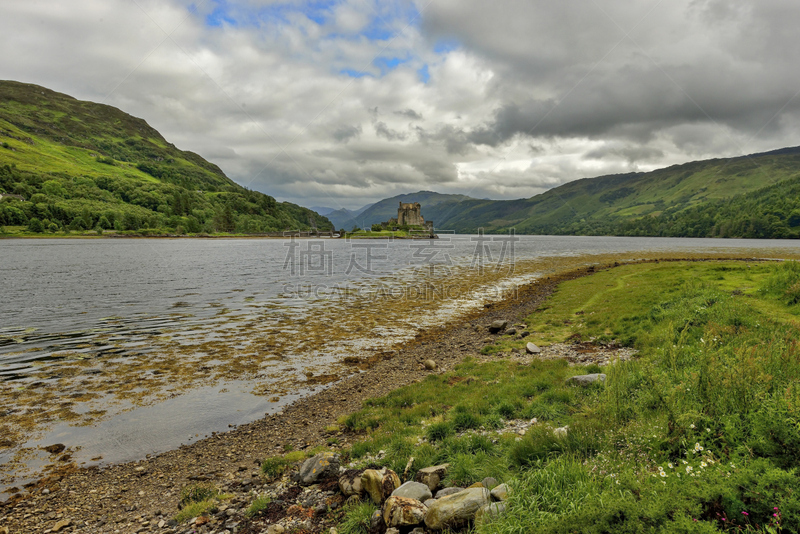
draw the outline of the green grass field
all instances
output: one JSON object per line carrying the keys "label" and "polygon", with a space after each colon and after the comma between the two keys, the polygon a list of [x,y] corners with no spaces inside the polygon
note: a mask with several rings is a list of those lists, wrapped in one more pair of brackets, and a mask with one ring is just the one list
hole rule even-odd
{"label": "green grass field", "polygon": [[[561,284],[556,294],[526,320],[539,344],[570,339],[616,341],[640,350],[636,359],[603,367],[607,383],[583,388],[565,385],[569,376],[602,370],[597,365],[572,367],[562,360],[539,360],[524,366],[503,352],[520,341],[502,340],[492,349],[499,357],[489,362],[466,361],[457,368],[365,403],[364,408],[340,422],[349,429],[365,433],[363,440],[353,445],[349,453],[355,460],[385,450],[381,463],[401,473],[411,455],[415,458],[413,470],[449,461],[448,485],[468,485],[490,475],[514,487],[505,516],[470,528],[480,533],[800,532],[800,478],[796,469],[800,450],[800,362],[798,318],[800,311],[800,265],[794,262],[663,262],[621,266]],[[539,420],[525,435],[496,433],[511,419]],[[363,521],[347,521],[347,532],[363,532]],[[569,425],[567,437],[556,437],[554,428]]]}

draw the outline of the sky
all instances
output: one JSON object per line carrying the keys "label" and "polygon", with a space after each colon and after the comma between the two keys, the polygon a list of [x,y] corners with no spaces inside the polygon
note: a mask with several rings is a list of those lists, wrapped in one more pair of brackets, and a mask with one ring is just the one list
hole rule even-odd
{"label": "sky", "polygon": [[142,118],[180,148],[200,153],[239,184],[300,205],[353,208],[398,194],[426,190],[496,199],[527,198],[575,179],[614,173],[650,170],[692,160],[734,156],[800,144],[800,36],[800,3],[795,0],[574,0],[563,2],[548,0],[319,0],[11,0],[0,3],[0,78],[33,83],[86,100],[105,103]]}

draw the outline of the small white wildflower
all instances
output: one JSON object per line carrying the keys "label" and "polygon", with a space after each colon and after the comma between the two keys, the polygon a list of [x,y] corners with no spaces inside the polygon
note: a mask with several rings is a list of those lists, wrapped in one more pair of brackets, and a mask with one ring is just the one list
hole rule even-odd
{"label": "small white wildflower", "polygon": [[691,473],[693,470],[694,469],[690,466],[687,466],[686,469],[686,473]]}
{"label": "small white wildflower", "polygon": [[668,463],[668,467],[671,469],[675,468],[674,467],[672,463]]}
{"label": "small white wildflower", "polygon": [[663,478],[668,477],[668,476],[663,470],[660,472],[660,476]]}
{"label": "small white wildflower", "polygon": [[709,433],[711,432],[711,429],[710,428],[706,428],[706,432]]}
{"label": "small white wildflower", "polygon": [[700,466],[703,468],[707,467],[708,464],[707,463],[703,461],[704,462],[701,462]]}
{"label": "small white wildflower", "polygon": [[[696,427],[693,423],[691,425],[690,423],[690,428],[693,429],[697,428]],[[688,391],[688,388],[687,389]]]}

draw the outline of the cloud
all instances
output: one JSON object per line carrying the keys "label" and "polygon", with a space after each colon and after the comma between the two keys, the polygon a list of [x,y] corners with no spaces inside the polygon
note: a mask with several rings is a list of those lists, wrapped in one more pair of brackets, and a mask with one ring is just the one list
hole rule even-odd
{"label": "cloud", "polygon": [[423,116],[418,113],[412,109],[408,109],[395,111],[394,114],[407,117],[412,120],[418,121],[423,120]]}
{"label": "cloud", "polygon": [[75,4],[46,0],[39,2],[5,2],[0,9],[0,47],[12,51],[0,59],[4,77],[43,85],[79,98],[108,103],[146,120],[180,148],[194,151],[216,163],[235,181],[283,199],[310,205],[356,207],[394,194],[426,189],[496,198],[529,196],[570,180],[607,173],[649,169],[695,159],[735,155],[794,145],[800,131],[800,72],[795,68],[800,42],[795,36],[800,4],[781,0],[677,0],[673,2],[605,0],[582,2],[443,0],[342,0],[333,4],[296,0],[234,0],[191,3],[187,0],[86,0]]}

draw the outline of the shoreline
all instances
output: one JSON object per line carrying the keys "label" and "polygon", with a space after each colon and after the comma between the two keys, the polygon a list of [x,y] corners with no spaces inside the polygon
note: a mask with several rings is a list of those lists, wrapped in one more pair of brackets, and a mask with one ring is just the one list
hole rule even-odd
{"label": "shoreline", "polygon": [[[493,358],[480,353],[486,335],[476,332],[476,327],[500,318],[518,321],[531,313],[552,293],[559,283],[623,264],[665,261],[693,261],[728,260],[737,258],[688,258],[684,256],[623,262],[571,269],[544,277],[519,288],[515,295],[465,315],[455,321],[421,332],[412,340],[395,345],[371,358],[369,368],[342,380],[324,390],[298,400],[278,413],[141,461],[99,467],[79,468],[73,464],[55,470],[0,505],[0,525],[9,525],[10,533],[46,530],[56,524],[51,514],[71,519],[78,532],[166,532],[153,524],[151,529],[141,527],[141,518],[172,517],[177,509],[180,490],[194,481],[210,481],[229,493],[247,495],[253,486],[263,484],[259,467],[263,459],[292,449],[301,450],[324,444],[326,438],[336,436],[339,448],[345,448],[361,434],[326,431],[326,427],[336,424],[338,418],[360,409],[364,400],[382,396],[397,388],[419,380],[432,372],[446,371],[470,356],[480,360]],[[426,359],[434,359],[439,367],[436,371],[426,371],[423,364]],[[739,261],[758,261],[750,256]]]}

